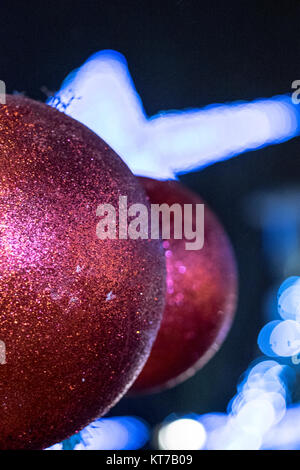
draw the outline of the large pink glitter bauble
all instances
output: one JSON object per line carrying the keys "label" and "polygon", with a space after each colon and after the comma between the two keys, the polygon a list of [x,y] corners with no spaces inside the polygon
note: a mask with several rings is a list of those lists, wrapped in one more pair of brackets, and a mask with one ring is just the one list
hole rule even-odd
{"label": "large pink glitter bauble", "polygon": [[124,163],[102,140],[81,124],[52,108],[25,98],[7,96],[7,105],[0,105],[0,343],[1,348],[0,381],[0,449],[43,448],[62,440],[79,430],[95,418],[107,412],[126,391],[141,369],[148,355],[160,322],[165,294],[165,258],[160,240],[100,240],[95,233],[99,218],[95,213],[99,204],[109,203],[117,208],[120,195],[128,197],[128,204],[135,202],[148,204],[143,189]]}
{"label": "large pink glitter bauble", "polygon": [[[167,281],[166,304],[161,326],[149,358],[145,366],[131,390],[135,392],[150,392],[173,386],[187,379],[203,366],[218,350],[230,327],[235,309],[237,293],[237,278],[235,260],[229,240],[217,218],[205,203],[195,194],[191,192],[175,181],[160,181],[144,178],[140,178],[152,204],[159,204],[166,203],[170,206],[178,202],[182,208],[184,204],[204,204],[204,247],[197,251],[187,251],[185,245],[186,239],[172,239],[164,241],[167,269]],[[195,207],[193,207],[193,218],[195,218]],[[171,222],[171,237],[173,232],[173,226]]]}

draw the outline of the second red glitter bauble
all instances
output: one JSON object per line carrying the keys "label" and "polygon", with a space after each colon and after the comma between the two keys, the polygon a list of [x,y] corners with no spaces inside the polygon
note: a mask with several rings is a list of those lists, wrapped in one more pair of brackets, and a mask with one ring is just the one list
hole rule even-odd
{"label": "second red glitter bauble", "polygon": [[[237,277],[235,259],[229,240],[222,226],[206,203],[198,196],[174,181],[161,181],[145,178],[140,178],[152,204],[180,204],[184,214],[184,204],[193,204],[193,217],[195,217],[195,204],[204,204],[205,208],[204,217],[204,245],[202,249],[193,251],[186,250],[186,239],[174,239],[174,236],[164,242],[167,268],[166,305],[161,326],[149,358],[145,366],[131,390],[135,392],[150,392],[173,386],[188,378],[198,370],[215,354],[226,336],[231,324],[236,305],[237,291]],[[171,236],[173,233],[173,222],[171,222]]]}

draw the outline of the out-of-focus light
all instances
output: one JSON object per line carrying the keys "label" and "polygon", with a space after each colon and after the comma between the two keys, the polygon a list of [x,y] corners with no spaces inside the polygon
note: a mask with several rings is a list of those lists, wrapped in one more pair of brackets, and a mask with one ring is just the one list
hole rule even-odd
{"label": "out-of-focus light", "polygon": [[300,321],[300,278],[295,276],[294,276],[287,279],[283,284],[280,289],[278,295],[278,311],[280,315],[283,319],[289,319],[293,320]]}
{"label": "out-of-focus light", "polygon": [[[257,433],[258,428],[261,435],[267,431],[274,425],[276,420],[276,416],[275,409],[272,402],[272,398],[268,394],[264,394],[266,395],[259,396],[255,399],[251,399],[242,406],[239,411],[236,418],[236,423],[238,427],[251,434]],[[285,412],[285,403],[283,403],[282,408]],[[281,395],[278,396],[284,401]]]}
{"label": "out-of-focus light", "polygon": [[142,448],[146,444],[149,439],[149,427],[144,421],[138,418],[129,416],[125,416],[121,417],[116,417],[100,419],[90,424],[79,433],[66,441],[63,442],[62,446],[64,449],[83,450],[134,450]]}
{"label": "out-of-focus light", "polygon": [[[265,433],[281,420],[285,413],[286,409],[286,400],[285,385],[283,374],[284,368],[274,361],[264,361],[249,370],[248,374],[238,389],[238,393],[231,402],[229,406],[229,410],[230,422],[233,433],[238,435],[242,430],[242,435],[245,440],[245,449],[248,448],[247,436],[251,436],[251,449],[254,443],[262,442]],[[238,436],[239,450],[243,442]],[[253,439],[255,435],[257,439]]]}
{"label": "out-of-focus light", "polygon": [[[287,404],[290,399],[289,389],[295,374],[291,367],[279,364],[276,360],[262,360],[250,367],[243,377],[237,388],[237,393],[228,406],[228,414],[226,418],[212,415],[211,425],[208,418],[200,417],[199,421],[203,423],[207,434],[206,449],[217,449],[238,450],[270,448],[300,448],[300,430],[291,420],[290,415],[300,414],[300,406],[286,410]],[[275,356],[290,356],[299,350],[300,334],[300,323],[291,319],[270,322],[262,330],[258,338],[258,344],[264,353]],[[299,278],[294,277],[286,280],[280,287],[278,291],[278,309],[283,317],[297,318]]]}
{"label": "out-of-focus light", "polygon": [[196,420],[188,418],[183,418],[181,419],[177,419],[162,426],[158,434],[158,440],[159,448],[165,450],[200,450],[204,447],[206,438],[206,432],[202,423]]}
{"label": "out-of-focus light", "polygon": [[294,276],[288,279],[280,286],[278,293],[278,312],[284,320],[273,321],[267,324],[261,331],[258,338],[258,344],[262,352],[271,356],[290,357],[296,355],[300,352],[300,322],[297,320],[300,320],[300,279]]}
{"label": "out-of-focus light", "polygon": [[262,360],[262,361],[251,367],[248,373],[247,378],[244,382],[242,388],[238,388],[238,392],[251,389],[262,390],[268,393],[272,392],[281,394],[286,399],[286,385],[288,381],[289,377],[288,373],[290,370],[287,366],[279,365],[277,361],[271,360]]}
{"label": "out-of-focus light", "polygon": [[44,450],[52,450],[56,451],[59,450],[63,450],[63,444],[61,443],[57,443],[59,444],[56,444]]}
{"label": "out-of-focus light", "polygon": [[252,434],[248,432],[244,432],[244,431],[237,428],[235,431],[228,435],[229,439],[227,437],[227,444],[226,440],[223,446],[218,448],[218,450],[259,450],[262,444],[262,440],[261,436],[257,433]]}
{"label": "out-of-focus light", "polygon": [[225,429],[228,422],[228,415],[224,413],[208,413],[198,417],[198,421],[203,425],[206,432],[206,439],[204,449],[214,449],[215,444],[219,441],[220,432]]}
{"label": "out-of-focus light", "polygon": [[285,399],[282,394],[275,392],[267,392],[262,388],[252,388],[239,393],[233,401],[231,405],[231,414],[236,417],[236,422],[243,426],[245,422],[245,427],[249,425],[249,418],[251,415],[251,411],[259,408],[262,403],[268,403],[272,408],[272,413],[267,410],[267,416],[263,417],[263,421],[261,423],[260,421],[263,415],[263,412],[257,417],[252,416],[252,419],[256,420],[255,428],[264,432],[265,426],[269,427],[282,418],[282,414],[284,414],[286,407]]}
{"label": "out-of-focus light", "polygon": [[300,351],[300,324],[293,320],[286,320],[284,321],[274,321],[267,324],[261,331],[258,338],[258,344],[262,352],[271,356],[290,357],[299,353]]}
{"label": "out-of-focus light", "polygon": [[282,322],[279,320],[275,320],[266,324],[261,330],[258,336],[258,338],[257,342],[260,349],[264,354],[270,357],[276,357],[277,353],[274,351],[273,346],[270,340],[273,331],[274,331],[275,327],[279,325]]}
{"label": "out-of-focus light", "polygon": [[216,425],[216,426],[210,429],[206,427],[207,435],[205,449],[210,450],[257,450],[261,447],[262,439],[260,433],[252,433],[252,432],[240,427],[235,419],[228,415],[225,420],[220,420]]}
{"label": "out-of-focus light", "polygon": [[270,343],[273,350],[278,356],[285,357],[290,357],[300,352],[300,324],[293,320],[285,320],[275,327],[272,332],[270,338]]}
{"label": "out-of-focus light", "polygon": [[182,173],[208,165],[244,152],[287,140],[299,134],[299,111],[289,96],[280,96],[248,102],[239,102],[221,105],[217,104],[204,108],[173,112],[162,112],[148,119],[143,108],[141,100],[136,91],[123,56],[115,51],[102,51],[91,56],[86,63],[69,75],[63,83],[60,91],[48,101],[49,105],[56,107],[84,124],[103,138],[124,160],[135,174],[160,178],[173,178],[178,173]]}
{"label": "out-of-focus light", "polygon": [[289,367],[280,365],[275,360],[264,360],[252,366],[244,375],[242,380],[238,386],[238,393],[231,401],[228,407],[228,415],[221,414],[213,414],[201,416],[197,419],[203,424],[207,434],[205,449],[214,450],[259,450],[263,444],[266,434],[284,417],[286,410],[286,403],[288,396],[287,390],[289,375]]}
{"label": "out-of-focus light", "polygon": [[300,405],[290,407],[287,411],[286,414],[282,421],[276,426],[271,429],[267,434],[262,445],[262,449],[275,450],[300,450]]}
{"label": "out-of-focus light", "polygon": [[244,152],[262,147],[271,143],[278,143],[291,137],[299,132],[298,111],[294,106],[289,96],[279,96],[274,98],[249,102],[240,102],[221,105],[212,105],[200,110],[196,109],[162,114],[151,119],[150,123],[153,129],[153,151],[160,156],[161,166],[168,165],[170,175],[185,172],[208,165]]}

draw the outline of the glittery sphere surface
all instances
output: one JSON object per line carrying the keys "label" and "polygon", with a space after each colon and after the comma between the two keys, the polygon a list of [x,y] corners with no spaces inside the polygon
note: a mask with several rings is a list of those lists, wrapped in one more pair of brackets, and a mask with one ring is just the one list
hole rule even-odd
{"label": "glittery sphere surface", "polygon": [[97,218],[96,211],[98,204],[109,203],[118,208],[119,195],[128,196],[128,204],[135,202],[148,204],[143,189],[124,163],[103,141],[82,125],[54,109],[22,97],[7,97],[7,105],[0,105],[0,342],[6,353],[0,365],[0,449],[44,448],[69,436],[108,410],[125,392],[134,380],[147,358],[161,319],[165,294],[165,260],[161,242],[157,240],[100,240],[96,234]]}
{"label": "glittery sphere surface", "polygon": [[[235,262],[230,243],[221,225],[207,205],[195,194],[191,192],[175,181],[158,181],[145,178],[140,178],[149,197],[151,203],[159,204],[166,203],[171,205],[178,202],[182,208],[184,204],[204,204],[204,244],[202,249],[193,251],[186,250],[185,244],[187,240],[183,239],[176,240],[172,238],[164,241],[167,270],[167,281],[166,304],[161,326],[149,358],[144,368],[131,389],[135,392],[148,392],[155,391],[178,384],[192,375],[204,365],[214,354],[218,350],[230,327],[235,309],[237,292],[237,278]],[[174,230],[171,221],[171,236]],[[193,210],[193,219],[196,211]]]}

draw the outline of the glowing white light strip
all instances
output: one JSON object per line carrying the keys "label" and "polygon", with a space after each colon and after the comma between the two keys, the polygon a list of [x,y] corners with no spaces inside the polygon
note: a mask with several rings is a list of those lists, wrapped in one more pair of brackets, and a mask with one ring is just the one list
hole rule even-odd
{"label": "glowing white light strip", "polygon": [[246,103],[239,102],[221,105],[214,105],[201,109],[162,113],[148,119],[143,108],[141,100],[136,91],[123,56],[114,51],[103,51],[94,55],[83,65],[68,76],[56,96],[49,100],[49,104],[63,111],[84,124],[104,139],[124,160],[135,174],[160,178],[174,178],[175,174],[199,168],[244,152],[289,139],[299,134],[299,110],[288,95]]}

